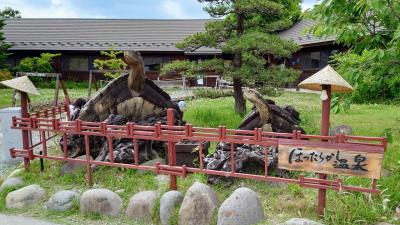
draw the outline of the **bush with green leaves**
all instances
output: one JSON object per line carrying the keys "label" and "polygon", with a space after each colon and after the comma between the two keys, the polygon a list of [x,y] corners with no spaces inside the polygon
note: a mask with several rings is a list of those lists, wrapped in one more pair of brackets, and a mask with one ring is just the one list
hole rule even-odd
{"label": "bush with green leaves", "polygon": [[189,77],[197,77],[197,76],[201,71],[198,70],[196,66],[197,62],[196,61],[184,60],[176,60],[164,65],[160,70],[160,75],[163,76],[171,74],[178,74],[182,76]]}
{"label": "bush with green leaves", "polygon": [[17,71],[22,72],[32,72],[45,73],[49,73],[54,72],[54,68],[52,66],[52,59],[61,55],[60,53],[55,54],[51,53],[42,53],[41,52],[40,57],[27,57],[22,59],[16,69]]}
{"label": "bush with green leaves", "polygon": [[352,84],[355,89],[351,96],[353,102],[363,103],[396,101],[400,100],[400,21],[400,1],[384,0],[378,0],[338,1],[324,0],[319,2],[314,7],[307,15],[311,18],[315,20],[316,24],[312,30],[316,36],[336,36],[336,42],[349,48],[347,52],[335,56],[333,60],[334,65],[338,72],[342,75]]}
{"label": "bush with green leaves", "polygon": [[301,73],[300,71],[291,68],[287,68],[279,65],[271,65],[268,69],[260,73],[259,76],[253,77],[249,77],[248,79],[249,81],[253,81],[256,85],[258,84],[262,84],[262,86],[267,86],[277,88],[282,88],[294,84],[296,80],[297,80]]}
{"label": "bush with green leaves", "polygon": [[353,85],[354,89],[351,95],[351,101],[358,103],[374,103],[392,101],[400,102],[400,66],[388,65],[388,62],[381,57],[386,57],[382,50],[375,49],[373,50],[365,50],[358,54],[351,51],[334,56],[333,61],[335,67],[342,76]]}
{"label": "bush with green leaves", "polygon": [[116,48],[112,46],[111,48],[106,51],[101,51],[101,55],[105,56],[109,59],[95,59],[93,65],[97,68],[101,70],[105,70],[104,75],[113,79],[121,75],[121,72],[116,72],[108,71],[106,70],[111,70],[118,71],[127,69],[127,65],[121,58],[117,57],[122,54],[123,54],[123,51],[118,51],[114,49]]}
{"label": "bush with green leaves", "polygon": [[233,96],[233,90],[229,89],[219,89],[207,88],[203,88],[201,89],[197,89],[193,91],[195,98],[207,98],[214,99],[224,97],[228,97]]}
{"label": "bush with green leaves", "polygon": [[[233,0],[199,0],[200,3],[204,3],[204,9],[211,17],[220,19],[208,21],[205,25],[205,31],[194,34],[183,39],[176,47],[188,51],[194,51],[202,47],[216,48],[221,49],[224,54],[229,54],[233,56],[232,63],[222,63],[218,66],[223,68],[223,76],[232,78],[235,102],[235,110],[243,115],[246,110],[246,105],[242,90],[243,85],[247,82],[246,78],[260,77],[265,73],[267,61],[266,59],[269,54],[279,57],[288,57],[300,48],[292,41],[280,39],[277,32],[288,27],[297,20],[301,12],[299,0],[243,0],[239,1]],[[190,71],[186,74],[193,74]],[[194,66],[202,64],[193,64]]]}
{"label": "bush with green leaves", "polygon": [[259,93],[265,96],[272,97],[277,97],[283,94],[283,89],[279,88],[277,88],[269,86],[265,86],[261,87],[258,87],[257,90]]}
{"label": "bush with green leaves", "polygon": [[[1,69],[0,72],[0,81],[8,80],[13,78],[12,74],[9,70],[5,69]],[[1,85],[0,84],[0,88],[2,88],[5,86]]]}

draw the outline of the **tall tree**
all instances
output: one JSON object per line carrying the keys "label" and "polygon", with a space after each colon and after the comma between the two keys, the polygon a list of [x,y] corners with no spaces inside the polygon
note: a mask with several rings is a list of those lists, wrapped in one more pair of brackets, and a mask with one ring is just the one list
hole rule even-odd
{"label": "tall tree", "polygon": [[0,10],[0,69],[4,69],[6,67],[5,62],[7,58],[10,53],[7,52],[11,45],[5,42],[4,34],[1,31],[5,25],[5,20],[9,18],[13,18],[15,17],[20,18],[20,12],[17,10],[13,10],[13,9],[9,7],[5,7],[4,9]]}
{"label": "tall tree", "polygon": [[[235,110],[240,113],[245,113],[245,101],[242,90],[243,83],[247,78],[251,78],[267,76],[268,70],[266,66],[268,54],[280,57],[288,57],[293,52],[297,50],[298,46],[291,41],[282,40],[274,33],[291,25],[293,21],[297,19],[299,15],[299,0],[291,1],[283,0],[200,0],[198,1],[205,4],[204,10],[208,12],[211,17],[220,19],[211,21],[206,23],[204,32],[198,33],[188,37],[176,45],[179,48],[189,51],[194,51],[201,47],[212,47],[222,49],[223,53],[233,54],[233,61],[232,66],[226,68],[225,75],[231,76],[233,80],[235,104]],[[296,6],[298,10],[292,11]]]}
{"label": "tall tree", "polygon": [[322,36],[336,36],[336,41],[348,47],[349,51],[335,56],[333,61],[339,72],[353,84],[356,88],[352,95],[352,100],[359,102],[378,102],[390,100],[400,99],[400,0],[360,0],[352,1],[340,0],[334,1],[328,0],[324,0],[315,6],[308,16],[314,19],[317,23],[313,30],[315,34]]}
{"label": "tall tree", "polygon": [[6,67],[5,63],[8,56],[9,55],[8,50],[11,46],[11,45],[5,42],[5,39],[2,32],[1,31],[5,25],[5,19],[0,19],[0,69],[4,69]]}
{"label": "tall tree", "polygon": [[0,11],[0,18],[4,19],[13,18],[21,18],[21,15],[19,11],[17,10],[15,10],[10,7],[6,7],[1,10]]}

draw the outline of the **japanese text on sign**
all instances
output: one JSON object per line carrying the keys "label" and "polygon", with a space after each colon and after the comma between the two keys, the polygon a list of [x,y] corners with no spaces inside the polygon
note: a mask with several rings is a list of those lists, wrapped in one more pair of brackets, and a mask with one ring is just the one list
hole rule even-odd
{"label": "japanese text on sign", "polygon": [[380,176],[380,172],[383,155],[384,154],[373,152],[353,151],[349,150],[319,147],[303,146],[283,145],[279,145],[279,156],[278,167],[282,169],[305,171],[331,174],[348,175],[378,179]]}

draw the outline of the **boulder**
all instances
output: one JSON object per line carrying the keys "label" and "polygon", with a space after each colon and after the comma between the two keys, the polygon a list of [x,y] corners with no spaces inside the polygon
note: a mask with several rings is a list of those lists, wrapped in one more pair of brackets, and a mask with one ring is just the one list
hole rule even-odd
{"label": "boulder", "polygon": [[322,224],[308,219],[300,218],[292,218],[288,220],[281,225],[324,225]]}
{"label": "boulder", "polygon": [[[74,173],[87,167],[85,163],[70,161],[68,162],[66,162],[62,167],[60,171],[60,175],[63,176],[66,174],[69,174]],[[81,155],[83,156],[76,157],[76,159],[86,160],[86,155]],[[92,159],[94,158],[90,157],[91,160],[94,160]]]}
{"label": "boulder", "polygon": [[32,205],[43,199],[45,195],[45,193],[44,189],[39,186],[40,185],[33,184],[14,191],[7,194],[6,199],[6,207],[10,209],[11,208],[21,208]]}
{"label": "boulder", "polygon": [[158,193],[154,191],[144,191],[136,194],[132,196],[129,202],[128,207],[126,213],[127,217],[134,219],[143,220],[151,219],[154,209],[158,195]]}
{"label": "boulder", "polygon": [[20,168],[13,170],[8,176],[8,178],[12,177],[16,177],[20,175],[24,170],[25,169]]}
{"label": "boulder", "polygon": [[247,225],[256,224],[265,219],[262,206],[260,201],[256,193],[252,190],[248,188],[243,187],[235,190],[222,204],[219,209],[218,214],[218,225]]}
{"label": "boulder", "polygon": [[212,188],[202,183],[195,182],[187,191],[183,200],[179,213],[179,225],[207,225],[211,223],[212,216],[214,211],[217,207],[219,203],[218,197]]}
{"label": "boulder", "polygon": [[79,194],[73,191],[68,190],[64,190],[56,193],[50,198],[46,204],[46,209],[51,210],[60,211],[64,211],[68,210],[72,207],[72,203],[73,199],[77,199],[79,198]]}
{"label": "boulder", "polygon": [[160,200],[160,214],[161,224],[164,225],[170,225],[169,221],[172,214],[174,208],[183,201],[183,194],[178,191],[171,190],[163,194]]}
{"label": "boulder", "polygon": [[124,193],[126,191],[123,189],[119,189],[115,191],[115,193],[120,194]]}
{"label": "boulder", "polygon": [[122,199],[115,193],[109,190],[105,189],[92,189],[83,193],[80,199],[80,209],[82,213],[86,213],[91,212],[100,214],[104,215],[117,216],[120,212],[122,205]]}
{"label": "boulder", "polygon": [[0,188],[0,192],[1,192],[5,189],[11,187],[15,187],[20,186],[24,184],[23,179],[20,177],[11,177],[7,178],[1,185]]}

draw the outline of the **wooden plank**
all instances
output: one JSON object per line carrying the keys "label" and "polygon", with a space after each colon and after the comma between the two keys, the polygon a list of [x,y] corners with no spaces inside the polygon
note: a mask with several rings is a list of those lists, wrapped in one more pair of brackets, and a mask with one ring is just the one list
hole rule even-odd
{"label": "wooden plank", "polygon": [[349,149],[348,145],[338,144],[334,143],[314,144],[310,141],[306,144],[302,141],[298,140],[299,144],[294,141],[289,144],[279,144],[278,168],[283,169],[310,172],[343,175],[354,176],[375,179],[379,179],[380,175],[383,158],[383,152],[379,146],[374,146],[377,150],[373,152],[370,145],[367,151],[363,151],[362,145],[354,145],[359,149]]}
{"label": "wooden plank", "polygon": [[54,106],[57,106],[58,105],[59,95],[60,81],[60,77],[58,74],[56,77],[56,82],[55,93],[55,97]]}
{"label": "wooden plank", "polygon": [[92,70],[90,70],[89,73],[89,80],[88,95],[88,99],[92,98],[91,97],[92,85],[93,79]]}

